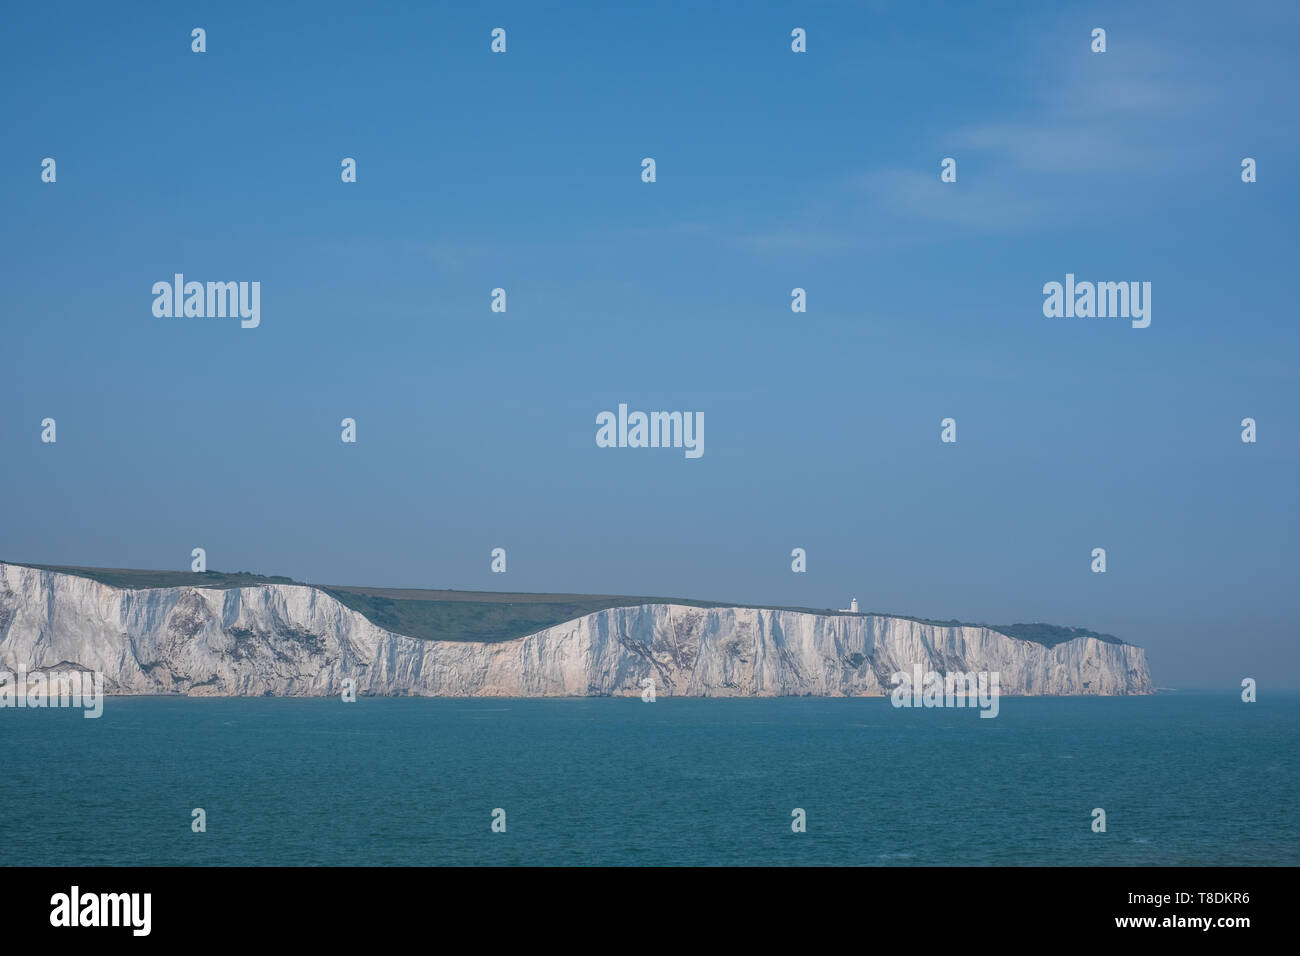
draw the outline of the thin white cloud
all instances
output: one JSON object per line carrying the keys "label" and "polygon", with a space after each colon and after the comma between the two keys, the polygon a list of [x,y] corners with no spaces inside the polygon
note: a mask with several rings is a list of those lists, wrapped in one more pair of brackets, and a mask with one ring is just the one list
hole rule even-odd
{"label": "thin white cloud", "polygon": [[1032,225],[1051,213],[1040,201],[1029,198],[995,181],[962,183],[961,188],[940,181],[937,165],[933,172],[922,172],[913,169],[891,168],[863,175],[857,179],[857,185],[885,212],[897,216],[983,231],[1016,231]]}

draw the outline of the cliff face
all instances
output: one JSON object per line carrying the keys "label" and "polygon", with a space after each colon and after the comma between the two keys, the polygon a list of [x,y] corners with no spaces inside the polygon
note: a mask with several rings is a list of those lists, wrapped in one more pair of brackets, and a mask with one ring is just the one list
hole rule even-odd
{"label": "cliff face", "polygon": [[144,590],[117,589],[86,578],[0,563],[0,671],[80,668],[103,672],[107,693],[231,696],[323,696],[341,694],[344,680],[353,678],[358,695],[519,696],[640,695],[644,678],[653,678],[659,696],[881,696],[892,690],[891,675],[920,663],[924,671],[998,671],[1002,695],[1140,694],[1154,691],[1142,649],[1083,637],[1049,648],[978,627],[947,627],[882,616],[840,616],[746,608],[702,608],[665,604],[607,609],[515,640],[497,643],[423,641],[386,632],[319,589],[296,585],[271,585],[223,590],[184,587]]}

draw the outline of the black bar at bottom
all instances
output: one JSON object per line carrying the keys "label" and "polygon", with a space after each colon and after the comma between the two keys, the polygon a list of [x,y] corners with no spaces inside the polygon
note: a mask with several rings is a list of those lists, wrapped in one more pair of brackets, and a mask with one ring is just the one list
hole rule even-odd
{"label": "black bar at bottom", "polygon": [[817,868],[620,869],[252,868],[0,868],[6,942],[76,934],[77,942],[154,940],[207,945],[224,942],[367,943],[453,931],[462,942],[500,944],[504,936],[536,941],[665,944],[685,932],[694,938],[774,942],[781,937],[803,938],[805,948],[826,932],[924,945],[1050,939],[1060,942],[1099,937],[1144,941],[1201,939],[1230,945],[1259,930],[1281,933],[1298,868]]}

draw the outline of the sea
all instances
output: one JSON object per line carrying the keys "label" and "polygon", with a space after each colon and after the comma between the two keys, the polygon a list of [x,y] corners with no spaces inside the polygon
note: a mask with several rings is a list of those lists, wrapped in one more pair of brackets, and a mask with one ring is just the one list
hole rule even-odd
{"label": "sea", "polygon": [[1002,698],[996,718],[981,718],[977,709],[896,709],[888,699],[473,699],[386,698],[328,699],[109,697],[98,720],[71,709],[0,710],[0,861],[9,865],[777,866],[1208,865],[1300,864],[1300,693],[1264,693],[1248,704],[1234,691],[1112,698]]}

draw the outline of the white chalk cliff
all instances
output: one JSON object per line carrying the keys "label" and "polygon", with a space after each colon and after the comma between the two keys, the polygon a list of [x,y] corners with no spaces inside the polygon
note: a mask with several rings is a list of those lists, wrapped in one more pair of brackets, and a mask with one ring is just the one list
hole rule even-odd
{"label": "white chalk cliff", "polygon": [[891,675],[920,663],[925,671],[999,672],[1002,695],[1115,695],[1153,692],[1143,649],[1082,636],[1050,648],[976,626],[941,626],[888,616],[820,614],[739,607],[711,608],[658,604],[606,609],[517,639],[494,643],[422,640],[390,633],[313,586],[273,584],[223,590],[188,587],[136,590],[116,588],[77,576],[0,563],[0,670],[52,671],[74,667],[102,672],[107,693],[225,696],[322,696],[339,694],[351,678],[359,695],[532,696],[639,695],[645,678],[654,678],[657,696],[884,696],[892,689]]}

